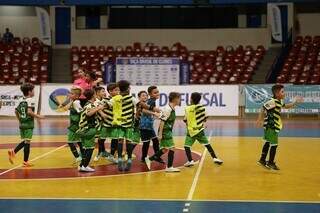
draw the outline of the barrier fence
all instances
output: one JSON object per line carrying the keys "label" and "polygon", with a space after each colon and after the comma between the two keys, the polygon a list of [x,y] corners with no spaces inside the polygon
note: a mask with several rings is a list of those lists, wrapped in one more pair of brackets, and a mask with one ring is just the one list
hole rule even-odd
{"label": "barrier fence", "polygon": [[[173,91],[181,93],[181,106],[177,107],[176,112],[178,116],[184,116],[184,109],[189,103],[192,92],[199,92],[203,94],[202,103],[206,106],[207,116],[239,116],[239,106],[245,106],[245,113],[257,113],[261,108],[263,103],[272,97],[271,90],[272,85],[263,84],[261,85],[204,85],[158,86],[160,93],[160,97],[156,104],[161,108],[168,104],[168,94]],[[68,111],[63,108],[69,101],[68,93],[73,84],[43,84],[40,86],[35,86],[35,98],[36,108],[40,114],[55,116],[68,115]],[[285,102],[292,101],[295,96],[303,96],[305,102],[300,104],[295,108],[290,110],[284,110],[285,113],[296,114],[296,113],[307,114],[319,114],[320,110],[320,85],[285,85],[286,95]],[[19,85],[5,86],[0,86],[0,95],[2,103],[2,107],[0,110],[0,116],[15,116],[14,112],[19,100],[22,96]],[[147,90],[147,86],[131,86],[131,92],[135,97],[140,90]]]}

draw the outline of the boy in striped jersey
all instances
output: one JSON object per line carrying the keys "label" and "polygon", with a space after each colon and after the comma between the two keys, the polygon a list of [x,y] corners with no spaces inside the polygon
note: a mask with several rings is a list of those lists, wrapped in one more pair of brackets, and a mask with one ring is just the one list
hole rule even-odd
{"label": "boy in striped jersey", "polygon": [[[133,130],[135,107],[139,101],[133,97],[130,93],[130,83],[124,80],[120,80],[118,84],[120,91],[120,95],[113,96],[108,105],[112,106],[113,114],[112,128],[111,137],[118,139],[118,148],[117,146],[118,154],[118,167],[119,171],[129,170],[132,162],[131,158],[134,146],[132,143],[134,134],[133,135],[134,128]],[[123,162],[122,155],[123,148],[124,142],[126,145],[126,149],[128,157],[127,165],[124,165],[124,160]],[[157,109],[155,108],[150,109],[148,105],[144,103],[140,103],[142,108],[151,110],[155,111]]]}
{"label": "boy in striped jersey", "polygon": [[[112,132],[112,128],[113,114],[112,107],[107,107],[109,108],[104,108],[103,112],[106,116],[103,120],[101,131],[100,135],[102,139],[105,139],[109,138],[111,139],[111,143],[110,154],[108,157],[108,160],[114,163],[117,163],[117,159],[114,156],[117,149],[118,139],[112,137],[110,133]],[[109,83],[107,87],[107,91],[109,94],[109,96],[104,99],[104,102],[108,103],[111,99],[113,97],[120,94],[120,91],[118,85],[115,83]]]}
{"label": "boy in striped jersey", "polygon": [[[95,156],[94,161],[98,161],[101,157],[108,157],[109,155],[105,149],[105,142],[106,138],[101,136],[101,131],[104,119],[108,118],[107,117],[107,115],[102,110],[98,112],[97,117],[97,132],[96,136],[98,139],[98,154]],[[104,105],[104,100],[106,97],[106,92],[104,87],[99,86],[95,88],[96,99],[94,103],[95,106]]]}
{"label": "boy in striped jersey", "polygon": [[79,136],[84,148],[84,152],[83,154],[81,163],[79,167],[79,171],[82,172],[94,172],[95,170],[89,166],[90,161],[92,156],[95,145],[95,138],[97,131],[96,129],[97,125],[97,116],[98,112],[104,108],[104,105],[95,106],[94,103],[96,99],[95,96],[94,90],[90,89],[84,91],[84,96],[86,97],[87,101],[80,115],[79,128],[77,132]]}
{"label": "boy in striped jersey", "polygon": [[[264,129],[264,136],[263,138],[265,142],[260,159],[257,163],[266,168],[275,170],[279,170],[279,168],[274,161],[278,144],[278,134],[282,127],[282,122],[280,114],[282,108],[288,109],[294,107],[298,103],[303,102],[303,99],[300,97],[295,97],[293,103],[284,104],[283,99],[285,98],[284,85],[274,85],[272,88],[273,98],[272,98],[264,104],[259,115],[257,122],[257,126],[262,126],[262,122],[264,121],[263,125]],[[269,151],[270,147],[269,159],[266,163],[266,158]]]}
{"label": "boy in striped jersey", "polygon": [[[83,109],[82,109],[79,98],[81,94],[81,88],[71,88],[69,95],[70,103],[66,106],[63,108],[69,109],[69,115],[70,121],[68,129],[68,144],[72,153],[76,160],[76,162],[80,162],[82,159],[83,147],[79,137],[76,133],[79,128],[80,114]],[[77,143],[81,151],[77,151],[76,145]]]}
{"label": "boy in striped jersey", "polygon": [[205,111],[205,107],[200,104],[201,94],[197,92],[191,93],[191,105],[186,107],[185,112],[185,116],[184,121],[187,126],[187,135],[185,141],[184,147],[188,161],[183,165],[186,167],[192,167],[197,163],[193,161],[191,152],[191,148],[195,141],[197,141],[201,144],[205,146],[208,151],[213,159],[213,162],[220,165],[224,162],[217,157],[204,132],[205,128],[205,124],[207,117]]}

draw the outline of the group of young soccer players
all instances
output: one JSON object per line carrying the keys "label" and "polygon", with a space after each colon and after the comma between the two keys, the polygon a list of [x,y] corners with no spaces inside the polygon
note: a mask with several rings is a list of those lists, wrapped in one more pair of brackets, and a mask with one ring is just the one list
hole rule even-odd
{"label": "group of young soccer players", "polygon": [[[121,81],[107,85],[108,97],[104,87],[100,86],[83,91],[76,87],[71,88],[69,96],[70,102],[64,107],[70,111],[70,123],[68,129],[68,144],[76,162],[79,162],[79,172],[95,172],[94,168],[89,166],[97,142],[98,151],[94,161],[104,158],[117,165],[119,171],[131,171],[133,152],[138,143],[142,142],[141,162],[145,164],[150,171],[152,162],[165,163],[161,156],[168,152],[166,172],[177,172],[181,171],[173,166],[175,145],[173,137],[173,129],[176,118],[175,108],[180,105],[180,94],[176,92],[169,93],[169,104],[162,109],[156,108],[156,101],[159,97],[159,89],[155,86],[150,86],[147,91],[140,91],[137,98],[132,96],[130,92],[130,83],[122,79]],[[280,113],[282,107],[289,108],[304,100],[297,97],[293,103],[283,104],[284,90],[283,85],[276,85],[272,87],[273,97],[264,104],[258,119],[258,124],[261,125],[264,118],[264,137],[265,143],[263,147],[261,157],[258,163],[268,169],[279,170],[274,161],[278,142],[278,134],[282,127]],[[183,166],[190,167],[198,163],[192,160],[191,147],[196,141],[205,146],[215,163],[220,165],[224,162],[217,157],[205,134],[205,123],[207,118],[204,106],[200,104],[202,94],[194,91],[191,95],[190,105],[185,108],[186,137],[184,145],[187,161]],[[24,147],[24,159],[23,166],[28,167],[33,166],[29,163],[30,143],[32,138],[34,125],[34,118],[43,118],[43,116],[36,114],[34,109],[33,94],[34,86],[28,82],[21,86],[21,90],[24,96],[15,110],[20,126],[21,141],[15,148],[8,151],[9,159],[12,164],[17,152]],[[105,145],[106,139],[111,140],[110,152],[106,152]],[[157,133],[154,129],[154,122],[156,118],[160,120],[160,124]],[[79,98],[82,92],[87,101],[82,107]],[[149,143],[152,142],[154,154],[148,157]],[[270,147],[269,162],[265,161]]]}

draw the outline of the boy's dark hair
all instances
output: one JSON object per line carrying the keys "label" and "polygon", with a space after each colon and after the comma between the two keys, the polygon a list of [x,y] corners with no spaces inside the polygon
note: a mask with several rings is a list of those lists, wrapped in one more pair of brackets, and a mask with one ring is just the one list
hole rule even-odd
{"label": "boy's dark hair", "polygon": [[284,86],[280,84],[277,84],[273,86],[272,89],[273,96],[275,97],[278,92],[282,89],[284,88]]}
{"label": "boy's dark hair", "polygon": [[87,100],[91,100],[94,95],[94,90],[92,89],[87,89],[83,92],[85,93],[83,93]]}
{"label": "boy's dark hair", "polygon": [[174,99],[179,98],[180,98],[180,93],[174,92],[170,92],[169,97],[169,102],[172,102]]}
{"label": "boy's dark hair", "polygon": [[138,93],[138,97],[140,97],[143,93],[148,94],[146,91],[141,91]]}
{"label": "boy's dark hair", "polygon": [[191,100],[192,104],[199,104],[199,103],[201,99],[201,93],[195,92],[191,94]]}
{"label": "boy's dark hair", "polygon": [[106,89],[105,88],[100,86],[96,86],[95,88],[94,86],[94,89],[96,93],[101,91],[102,90]]}
{"label": "boy's dark hair", "polygon": [[121,93],[122,92],[127,92],[128,91],[130,86],[130,82],[125,80],[120,80],[118,83],[118,85]]}
{"label": "boy's dark hair", "polygon": [[155,89],[157,89],[157,86],[150,86],[150,88],[149,86],[147,90],[149,94]]}
{"label": "boy's dark hair", "polygon": [[107,91],[109,92],[113,90],[118,87],[118,84],[116,83],[111,83],[107,85]]}
{"label": "boy's dark hair", "polygon": [[34,89],[34,85],[30,83],[25,83],[20,86],[20,90],[21,90],[24,96],[28,96],[30,91],[32,91]]}

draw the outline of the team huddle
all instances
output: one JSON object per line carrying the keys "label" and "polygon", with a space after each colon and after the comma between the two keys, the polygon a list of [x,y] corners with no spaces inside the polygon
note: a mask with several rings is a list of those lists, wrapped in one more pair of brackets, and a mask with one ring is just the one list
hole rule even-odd
{"label": "team huddle", "polygon": [[[142,141],[141,163],[145,163],[149,171],[153,162],[165,164],[161,156],[167,153],[166,172],[180,172],[179,168],[173,166],[175,145],[173,137],[173,129],[176,118],[175,108],[180,105],[180,94],[176,92],[169,93],[169,104],[162,109],[156,107],[156,101],[159,97],[159,89],[155,86],[150,86],[147,91],[140,91],[137,97],[132,96],[130,92],[130,82],[123,80],[109,84],[106,92],[104,87],[97,86],[93,89],[82,90],[76,87],[71,88],[69,95],[70,101],[64,108],[69,110],[70,122],[67,135],[70,150],[77,163],[79,172],[92,172],[96,170],[89,166],[95,147],[99,148],[93,160],[98,162],[102,157],[117,165],[119,171],[131,171],[133,153],[136,146]],[[283,86],[275,85],[272,89],[274,97],[264,105],[258,121],[261,121],[264,114],[265,143],[259,163],[266,168],[275,170],[279,169],[274,162],[275,155],[278,142],[278,133],[282,127],[280,112],[282,107],[291,108],[302,99],[296,99],[295,103],[283,104],[284,93]],[[184,122],[186,123],[186,135],[184,145],[187,160],[184,167],[192,167],[197,163],[192,158],[191,148],[196,141],[205,146],[213,159],[213,163],[220,165],[224,162],[217,157],[205,133],[205,123],[207,119],[205,107],[200,104],[202,94],[194,91],[191,95],[190,105],[185,108]],[[16,153],[24,148],[24,159],[23,166],[28,167],[32,166],[29,161],[30,143],[33,134],[34,118],[43,118],[43,116],[36,114],[32,97],[34,96],[34,86],[28,82],[20,86],[24,97],[21,100],[15,111],[20,124],[20,130],[21,142],[13,149],[8,151],[9,161],[13,164]],[[152,142],[154,154],[148,157],[149,143]],[[82,106],[79,98],[82,92],[86,99],[86,103]],[[160,123],[156,134],[154,123],[154,119],[159,119]],[[109,152],[105,148],[105,143],[108,138],[111,142]],[[265,161],[271,145],[269,161]]]}

